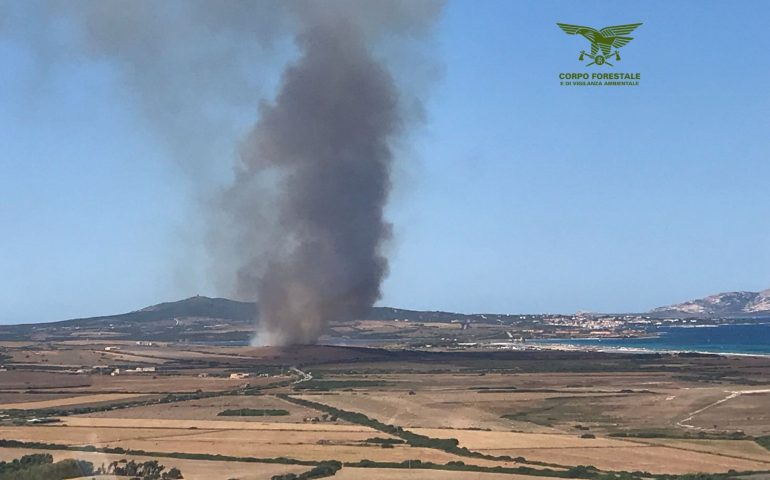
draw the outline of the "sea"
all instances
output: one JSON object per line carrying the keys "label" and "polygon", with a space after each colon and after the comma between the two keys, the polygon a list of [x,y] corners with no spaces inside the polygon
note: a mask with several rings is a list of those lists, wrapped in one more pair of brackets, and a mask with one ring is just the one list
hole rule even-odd
{"label": "sea", "polygon": [[[747,355],[770,355],[770,323],[754,323],[752,324],[735,324],[700,326],[658,327],[651,329],[646,337],[632,338],[584,338],[562,339],[535,339],[526,341],[528,345],[560,345],[601,350],[640,352],[650,351],[667,352],[677,351]],[[368,339],[331,338],[324,341],[325,345],[381,347],[386,344],[398,342],[400,339]],[[211,345],[244,346],[251,344],[249,339],[241,340],[213,341],[200,342]]]}
{"label": "sea", "polygon": [[549,340],[533,340],[532,343],[558,344],[580,347],[590,347],[598,349],[633,351],[679,351],[713,353],[755,355],[770,355],[770,323],[758,324],[736,324],[690,327],[659,327],[650,332],[650,336],[642,338],[584,338]]}

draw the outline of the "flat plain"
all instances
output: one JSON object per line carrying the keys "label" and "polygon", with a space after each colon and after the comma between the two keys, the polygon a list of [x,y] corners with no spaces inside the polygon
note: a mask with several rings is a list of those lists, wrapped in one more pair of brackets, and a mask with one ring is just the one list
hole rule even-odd
{"label": "flat plain", "polygon": [[[158,459],[163,464],[180,467],[187,479],[266,479],[278,474],[304,472],[328,460],[343,462],[335,478],[397,479],[402,478],[499,480],[576,475],[586,479],[609,472],[650,472],[644,478],[665,474],[744,472],[770,472],[770,451],[761,445],[761,438],[770,434],[769,394],[770,358],[703,355],[642,355],[547,351],[396,351],[370,348],[309,346],[260,348],[172,344],[142,346],[119,342],[103,356],[105,345],[72,340],[46,343],[36,356],[34,342],[5,343],[6,371],[0,371],[0,453],[4,459],[17,458],[20,452],[51,452],[57,458],[79,458],[97,463],[124,458]],[[580,465],[596,467],[595,474],[572,469]],[[133,371],[151,364],[155,372]]]}

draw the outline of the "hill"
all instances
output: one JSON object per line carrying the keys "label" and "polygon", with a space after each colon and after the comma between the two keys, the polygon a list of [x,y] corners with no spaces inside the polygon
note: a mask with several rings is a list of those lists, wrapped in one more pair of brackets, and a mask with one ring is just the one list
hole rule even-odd
{"label": "hill", "polygon": [[[126,313],[104,316],[72,319],[46,323],[0,326],[0,340],[18,340],[22,339],[53,340],[71,338],[98,338],[118,340],[127,338],[163,341],[240,341],[252,337],[258,318],[257,304],[250,302],[244,302],[221,298],[196,296],[181,300],[162,303]],[[491,323],[504,322],[517,316],[490,314],[463,314],[439,311],[417,311],[386,307],[374,307],[360,320],[408,320],[412,322],[447,322],[454,321],[478,323]]]}
{"label": "hill", "polygon": [[654,309],[649,313],[658,314],[704,316],[704,317],[757,316],[770,314],[770,289],[759,292],[741,291],[720,293],[702,298]]}
{"label": "hill", "polygon": [[136,323],[170,321],[185,318],[192,318],[229,320],[236,324],[245,323],[253,324],[256,314],[256,303],[243,302],[222,298],[212,298],[198,295],[183,300],[162,303],[127,313],[105,316],[72,319],[49,323],[48,325],[78,325],[82,327],[90,327],[115,321]]}
{"label": "hill", "polygon": [[[72,319],[49,323],[48,325],[61,325],[76,324],[82,327],[87,327],[114,321],[129,322],[155,322],[186,318],[193,318],[219,320],[227,320],[232,324],[246,324],[253,325],[258,315],[256,303],[236,301],[224,298],[212,298],[199,295],[182,300],[162,303],[131,312],[107,316]],[[492,323],[498,319],[505,319],[510,315],[488,314],[465,314],[442,311],[420,311],[386,307],[374,307],[361,319],[374,320],[404,320],[428,322],[447,322],[453,320],[468,320],[477,323]]]}

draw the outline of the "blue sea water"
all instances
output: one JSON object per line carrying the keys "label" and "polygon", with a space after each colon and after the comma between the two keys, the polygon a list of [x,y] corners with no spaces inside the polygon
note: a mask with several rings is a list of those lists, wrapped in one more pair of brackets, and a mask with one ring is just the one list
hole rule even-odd
{"label": "blue sea water", "polygon": [[614,349],[618,348],[651,350],[656,351],[682,351],[770,355],[770,323],[744,325],[724,325],[704,327],[660,327],[650,333],[657,336],[653,338],[579,339],[548,340],[536,341],[540,343],[559,344]]}

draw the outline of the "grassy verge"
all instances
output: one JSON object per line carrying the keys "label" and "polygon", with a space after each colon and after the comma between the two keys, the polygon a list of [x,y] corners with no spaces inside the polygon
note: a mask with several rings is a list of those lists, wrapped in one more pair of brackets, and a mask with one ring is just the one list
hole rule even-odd
{"label": "grassy verge", "polygon": [[243,408],[241,409],[228,409],[218,413],[217,416],[286,416],[290,414],[287,410],[281,409],[261,409]]}
{"label": "grassy verge", "polygon": [[609,437],[622,438],[648,438],[682,439],[703,440],[751,440],[754,438],[742,432],[696,432],[692,433],[673,430],[635,430],[633,431],[615,432],[607,434]]}
{"label": "grassy verge", "polygon": [[375,380],[336,380],[314,379],[294,385],[294,390],[332,391],[333,390],[345,390],[357,388],[366,388],[388,386],[387,382]]}
{"label": "grassy verge", "polygon": [[763,437],[758,437],[754,439],[756,443],[769,450],[770,450],[770,436],[761,436]]}

